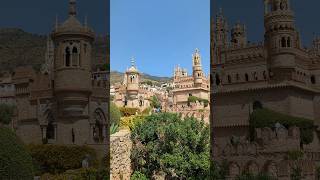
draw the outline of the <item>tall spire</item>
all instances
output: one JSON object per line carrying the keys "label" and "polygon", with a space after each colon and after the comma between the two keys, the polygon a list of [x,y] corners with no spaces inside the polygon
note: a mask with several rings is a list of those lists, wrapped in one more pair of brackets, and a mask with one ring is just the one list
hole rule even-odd
{"label": "tall spire", "polygon": [[76,16],[77,12],[76,11],[76,0],[69,0],[69,16]]}
{"label": "tall spire", "polygon": [[135,67],[135,60],[133,56],[131,59],[131,66],[134,67]]}

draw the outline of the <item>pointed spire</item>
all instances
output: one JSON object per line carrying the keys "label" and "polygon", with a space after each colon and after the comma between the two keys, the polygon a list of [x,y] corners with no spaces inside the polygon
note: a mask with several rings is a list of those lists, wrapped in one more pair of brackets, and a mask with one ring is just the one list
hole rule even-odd
{"label": "pointed spire", "polygon": [[76,11],[76,0],[69,0],[69,16],[76,16],[77,12]]}
{"label": "pointed spire", "polygon": [[59,25],[58,18],[58,14],[56,14],[55,28],[55,30],[57,30]]}
{"label": "pointed spire", "polygon": [[135,67],[135,60],[133,56],[131,59],[131,66],[134,67]]}

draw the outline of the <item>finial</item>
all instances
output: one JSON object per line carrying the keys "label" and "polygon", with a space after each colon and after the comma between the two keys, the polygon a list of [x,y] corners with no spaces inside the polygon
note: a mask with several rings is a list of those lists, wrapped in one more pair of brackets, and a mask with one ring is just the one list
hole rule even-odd
{"label": "finial", "polygon": [[85,17],[84,24],[85,28],[87,28],[88,23],[87,14]]}
{"label": "finial", "polygon": [[76,0],[69,0],[69,16],[76,16],[77,12],[76,11]]}
{"label": "finial", "polygon": [[57,31],[58,27],[58,22],[59,24],[58,19],[58,14],[56,14],[55,28]]}
{"label": "finial", "polygon": [[135,67],[135,60],[133,56],[131,59],[131,66],[134,67]]}

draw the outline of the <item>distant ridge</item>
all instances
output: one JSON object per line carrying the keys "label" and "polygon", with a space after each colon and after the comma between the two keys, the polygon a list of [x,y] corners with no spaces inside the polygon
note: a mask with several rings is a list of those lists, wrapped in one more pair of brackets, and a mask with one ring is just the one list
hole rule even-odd
{"label": "distant ridge", "polygon": [[[17,28],[0,28],[0,71],[8,70],[12,71],[14,69],[18,66],[30,65],[37,69],[44,63],[45,59],[47,36],[29,33],[21,29]],[[107,43],[107,37],[97,36],[94,44],[93,51],[93,60],[92,64],[95,68],[96,65],[101,65],[106,63],[107,55],[106,51],[109,45]]]}
{"label": "distant ridge", "polygon": [[[164,83],[168,82],[172,80],[172,78],[168,77],[163,77],[155,76],[143,73],[141,74],[141,78],[140,80],[141,82],[146,81],[150,81],[160,83]],[[116,82],[121,82],[123,81],[124,73],[122,72],[112,70],[110,73],[110,83],[113,84],[118,83]]]}

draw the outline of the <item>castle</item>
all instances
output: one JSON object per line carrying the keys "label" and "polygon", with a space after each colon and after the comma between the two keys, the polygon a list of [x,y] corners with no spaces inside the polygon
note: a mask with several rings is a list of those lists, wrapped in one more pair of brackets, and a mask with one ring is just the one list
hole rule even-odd
{"label": "castle", "polygon": [[[192,75],[188,75],[187,70],[178,66],[174,70],[174,74],[173,81],[174,87],[172,91],[172,97],[173,101],[172,111],[182,113],[183,116],[194,116],[199,119],[203,119],[207,122],[209,122],[209,113],[210,107],[209,103],[210,95],[209,77],[206,76],[202,69],[201,57],[200,53],[198,49],[196,49],[192,56],[192,66],[193,68]],[[190,101],[193,96],[195,101]]]}
{"label": "castle", "polygon": [[[264,43],[248,43],[245,25],[238,23],[231,28],[230,37],[227,21],[221,10],[212,22],[211,53],[211,83],[212,87],[211,94],[213,104],[211,110],[212,117],[211,128],[214,137],[212,142],[214,158],[221,160],[219,153],[227,150],[230,145],[230,136],[237,136],[243,143],[247,141],[249,132],[249,116],[254,109],[261,107],[273,110],[284,114],[313,120],[315,125],[319,125],[320,121],[320,40],[315,38],[312,49],[302,48],[300,35],[295,26],[295,18],[289,0],[264,0]],[[268,147],[273,147],[266,144],[256,146],[255,154],[249,157],[238,152],[236,158],[224,157],[229,163],[229,173],[233,172],[233,167],[246,167],[246,164],[255,163],[259,164],[257,171],[262,172],[266,170],[262,164],[273,162],[278,179],[288,179],[289,173],[281,174],[284,161],[279,155],[288,151],[287,147],[291,147],[291,141],[278,142],[280,147],[276,150]],[[319,160],[320,146],[306,149],[295,144],[295,148],[307,154],[304,159],[307,166],[314,166]],[[303,171],[306,179],[313,179],[315,173],[314,168],[309,171]],[[229,174],[231,179],[241,172],[236,170],[234,174]],[[319,144],[316,138],[314,144]]]}
{"label": "castle", "polygon": [[17,110],[13,123],[16,133],[25,143],[34,143],[38,144],[47,143],[51,144],[80,145],[89,145],[102,153],[106,151],[106,146],[108,139],[107,127],[108,119],[108,94],[106,91],[107,83],[106,79],[96,78],[91,66],[92,58],[92,47],[95,37],[93,30],[85,23],[81,24],[76,17],[77,13],[75,0],[70,0],[69,5],[69,18],[60,25],[57,21],[49,39],[47,45],[46,62],[41,69],[41,72],[36,72],[32,67],[16,67],[12,81],[15,87],[15,98]]}
{"label": "castle", "polygon": [[[134,60],[131,61],[131,67],[126,70],[122,84],[114,84],[112,93],[115,95],[113,101],[118,107],[124,107],[137,108],[141,111],[151,106],[150,99],[155,95],[161,104],[161,110],[165,112],[174,112],[181,113],[183,117],[188,116],[193,116],[199,119],[204,119],[208,124],[209,120],[209,111],[210,107],[209,102],[209,78],[205,76],[205,74],[202,69],[201,58],[199,50],[197,48],[192,57],[193,67],[193,72],[191,76],[189,76],[187,70],[177,66],[174,70],[174,74],[173,81],[170,83],[163,84],[162,87],[151,86],[140,82],[140,78],[141,74],[136,67]],[[190,97],[194,97],[194,101],[190,102]]]}

